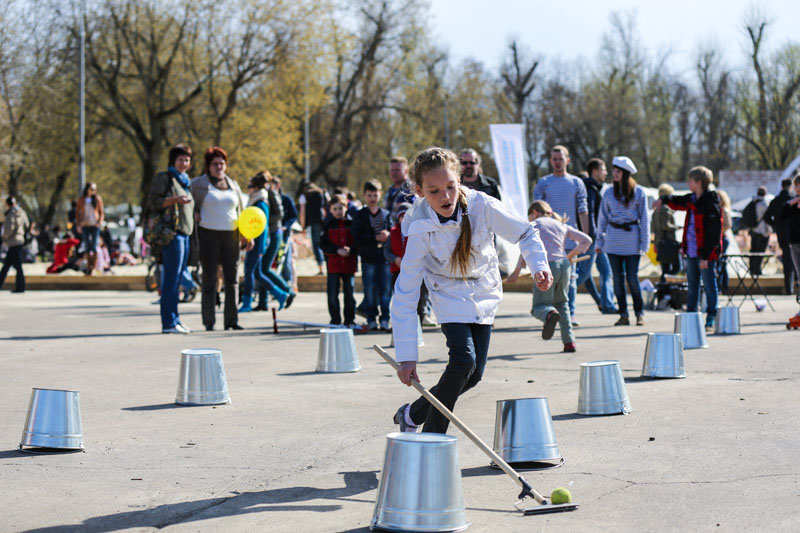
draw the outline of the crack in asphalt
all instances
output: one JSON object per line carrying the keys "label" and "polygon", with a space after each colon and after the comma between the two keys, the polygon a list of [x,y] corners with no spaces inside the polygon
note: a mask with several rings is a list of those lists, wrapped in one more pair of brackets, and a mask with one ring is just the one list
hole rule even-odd
{"label": "crack in asphalt", "polygon": [[625,485],[606,492],[592,501],[598,501],[608,496],[617,492],[623,491],[635,486],[664,485],[695,485],[718,484],[727,484],[753,480],[758,479],[800,476],[800,472],[790,473],[766,474],[719,480],[681,481],[637,481],[619,478],[611,475],[589,472],[578,472],[574,475],[579,475],[598,476],[624,483]]}

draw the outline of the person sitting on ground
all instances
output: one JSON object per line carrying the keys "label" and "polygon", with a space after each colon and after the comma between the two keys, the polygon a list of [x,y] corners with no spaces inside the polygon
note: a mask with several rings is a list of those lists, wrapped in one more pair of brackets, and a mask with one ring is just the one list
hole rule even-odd
{"label": "person sitting on ground", "polygon": [[[534,222],[547,252],[549,266],[553,276],[553,285],[544,292],[533,285],[533,302],[531,314],[543,322],[542,339],[549,340],[553,336],[556,323],[560,324],[561,336],[564,345],[563,352],[576,352],[575,337],[569,311],[568,298],[572,260],[579,255],[583,254],[591,247],[592,239],[588,235],[566,224],[560,216],[554,213],[547,202],[539,200],[534,202],[528,208],[528,219]],[[511,283],[516,282],[521,270],[525,265],[525,258],[520,256],[516,269],[506,280]],[[564,248],[568,238],[578,244],[567,253]]]}
{"label": "person sitting on ground", "polygon": [[51,265],[45,270],[49,274],[55,274],[60,273],[68,269],[77,270],[76,263],[78,259],[77,248],[81,241],[75,238],[71,232],[66,232],[63,239],[55,243],[54,248],[54,255]]}

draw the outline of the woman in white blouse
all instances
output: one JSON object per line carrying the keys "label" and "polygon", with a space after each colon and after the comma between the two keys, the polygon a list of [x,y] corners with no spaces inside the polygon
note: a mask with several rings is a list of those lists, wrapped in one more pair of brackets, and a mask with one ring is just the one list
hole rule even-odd
{"label": "woman in white blouse", "polygon": [[240,237],[237,227],[237,221],[243,208],[242,193],[238,184],[226,174],[228,155],[222,148],[213,147],[206,150],[204,159],[205,165],[205,173],[191,182],[190,189],[195,202],[195,219],[198,225],[199,253],[202,270],[202,320],[207,331],[213,331],[215,322],[216,286],[218,267],[222,266],[225,292],[224,303],[224,329],[243,330],[238,324],[237,302],[238,266],[241,244],[253,245]]}

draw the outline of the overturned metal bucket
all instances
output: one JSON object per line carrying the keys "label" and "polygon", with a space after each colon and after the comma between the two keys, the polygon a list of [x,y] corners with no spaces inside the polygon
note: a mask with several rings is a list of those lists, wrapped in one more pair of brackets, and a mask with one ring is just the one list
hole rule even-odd
{"label": "overturned metal bucket", "polygon": [[685,374],[682,341],[680,334],[657,333],[648,333],[647,341],[641,376],[645,377],[668,378],[686,378]]}
{"label": "overturned metal bucket", "polygon": [[38,448],[44,448],[58,450],[83,450],[83,441],[79,391],[33,388],[19,449],[23,451],[34,451]]}
{"label": "overturned metal bucket", "polygon": [[349,328],[330,328],[320,330],[320,337],[316,372],[333,373],[355,372],[361,370],[359,360],[357,355],[353,331]]}
{"label": "overturned metal bucket", "polygon": [[556,466],[560,466],[563,462],[556,438],[548,402],[545,397],[502,400],[497,401],[493,450],[508,463],[529,468],[537,468],[530,463],[561,461]]}
{"label": "overturned metal bucket", "polygon": [[620,368],[619,361],[610,360],[582,363],[580,367],[578,408],[577,413],[583,415],[593,415],[626,414],[632,410],[630,402],[626,391],[624,379]]}
{"label": "overturned metal bucket", "polygon": [[191,405],[213,405],[231,403],[230,399],[221,351],[217,349],[188,349],[182,351],[176,399],[176,404]]}
{"label": "overturned metal bucket", "polygon": [[716,326],[715,329],[715,334],[729,335],[740,334],[741,332],[739,307],[735,306],[725,306],[718,309]]}
{"label": "overturned metal bucket", "polygon": [[[425,345],[421,323],[418,316],[417,325],[417,347],[424,347]],[[391,339],[389,347],[394,347],[394,329],[392,329]]]}
{"label": "overturned metal bucket", "polygon": [[707,338],[701,312],[683,312],[681,313],[675,313],[674,332],[682,335],[683,349],[695,349],[708,348]]}
{"label": "overturned metal bucket", "polygon": [[371,528],[393,531],[438,532],[462,531],[468,528],[463,497],[463,489],[458,457],[457,437],[433,433],[388,433],[383,467]]}

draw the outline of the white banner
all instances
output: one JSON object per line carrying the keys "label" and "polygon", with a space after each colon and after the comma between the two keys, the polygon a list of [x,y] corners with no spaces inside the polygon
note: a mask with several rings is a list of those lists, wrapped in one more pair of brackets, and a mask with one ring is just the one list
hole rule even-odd
{"label": "white banner", "polygon": [[497,167],[502,193],[503,201],[508,208],[526,220],[529,198],[528,191],[528,182],[525,162],[524,139],[524,128],[522,124],[491,124],[490,131],[495,161]]}

